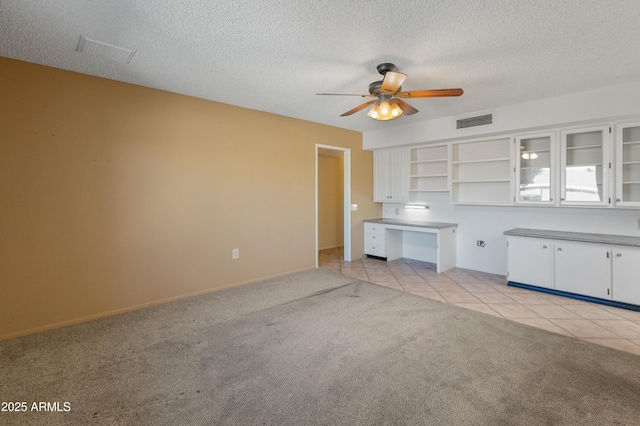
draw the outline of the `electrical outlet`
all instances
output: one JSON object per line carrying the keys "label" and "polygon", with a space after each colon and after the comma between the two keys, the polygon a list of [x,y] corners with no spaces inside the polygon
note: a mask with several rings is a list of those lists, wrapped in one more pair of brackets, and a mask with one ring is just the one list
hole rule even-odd
{"label": "electrical outlet", "polygon": [[232,249],[232,259],[238,259],[239,257],[239,249]]}

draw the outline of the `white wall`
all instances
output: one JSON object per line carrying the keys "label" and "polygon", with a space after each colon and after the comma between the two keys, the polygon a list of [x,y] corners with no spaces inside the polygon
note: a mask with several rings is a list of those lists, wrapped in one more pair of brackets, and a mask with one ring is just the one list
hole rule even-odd
{"label": "white wall", "polygon": [[[422,221],[458,223],[457,240],[457,267],[504,275],[507,271],[507,259],[506,238],[502,232],[515,228],[531,228],[577,232],[604,233],[621,235],[640,236],[638,226],[640,219],[640,210],[540,207],[512,207],[452,205],[449,201],[449,193],[434,193],[428,197],[430,208],[426,210],[404,209],[402,205],[390,204],[383,204],[383,217]],[[485,248],[477,247],[477,239],[485,242]]]}
{"label": "white wall", "polygon": [[[486,111],[473,112],[460,117],[448,117],[420,122],[363,133],[363,148],[372,150],[396,146],[415,145],[503,134],[513,132],[542,130],[561,127],[618,120],[640,116],[640,83],[635,83],[592,90],[584,92],[501,107]],[[456,129],[456,119],[470,117],[488,113],[493,114],[493,124],[463,129]],[[472,94],[466,94],[462,96],[472,96]]]}
{"label": "white wall", "polygon": [[[452,205],[449,201],[449,193],[430,193],[428,199],[430,210],[406,210],[400,205],[384,204],[383,217],[458,223],[457,248],[457,263],[458,267],[499,274],[507,274],[506,238],[502,232],[515,227],[639,236],[640,210],[628,210],[607,208],[523,207],[474,206]],[[463,117],[470,117],[487,113],[493,113],[493,125],[455,130],[455,120],[462,117],[449,117],[364,133],[363,147],[370,150],[402,146],[413,146],[490,136],[608,122],[640,117],[640,83],[635,83],[513,105],[468,114]],[[485,248],[477,247],[476,240],[484,240]]]}

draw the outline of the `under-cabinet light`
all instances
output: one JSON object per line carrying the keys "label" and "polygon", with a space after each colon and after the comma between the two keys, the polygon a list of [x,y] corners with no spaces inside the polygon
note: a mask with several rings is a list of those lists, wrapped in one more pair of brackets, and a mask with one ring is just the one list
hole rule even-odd
{"label": "under-cabinet light", "polygon": [[428,205],[422,204],[408,204],[404,205],[404,208],[409,209],[428,209],[429,207]]}

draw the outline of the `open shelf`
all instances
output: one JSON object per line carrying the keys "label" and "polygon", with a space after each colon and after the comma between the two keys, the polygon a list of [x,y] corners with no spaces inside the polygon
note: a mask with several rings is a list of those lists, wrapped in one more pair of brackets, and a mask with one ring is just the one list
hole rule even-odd
{"label": "open shelf", "polygon": [[449,191],[448,157],[449,148],[447,144],[427,146],[414,148],[410,150],[410,192],[414,194],[421,192],[445,192]]}
{"label": "open shelf", "polygon": [[452,143],[451,154],[451,202],[459,204],[492,204],[499,205],[512,204],[511,188],[512,178],[512,145],[509,138],[483,140]]}

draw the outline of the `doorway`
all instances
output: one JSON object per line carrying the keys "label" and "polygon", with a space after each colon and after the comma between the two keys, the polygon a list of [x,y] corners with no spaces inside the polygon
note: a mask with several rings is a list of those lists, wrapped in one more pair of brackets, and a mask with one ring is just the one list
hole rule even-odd
{"label": "doorway", "polygon": [[324,155],[338,158],[342,160],[340,163],[342,168],[342,193],[341,200],[336,201],[341,202],[342,222],[342,244],[344,248],[344,261],[351,261],[351,216],[350,212],[351,204],[351,153],[350,149],[328,145],[316,144],[316,154],[315,158],[316,174],[315,197],[316,203],[315,237],[316,243],[316,268],[318,267],[319,245],[320,212],[323,207],[320,203],[319,198],[320,181],[319,166],[320,156]]}

